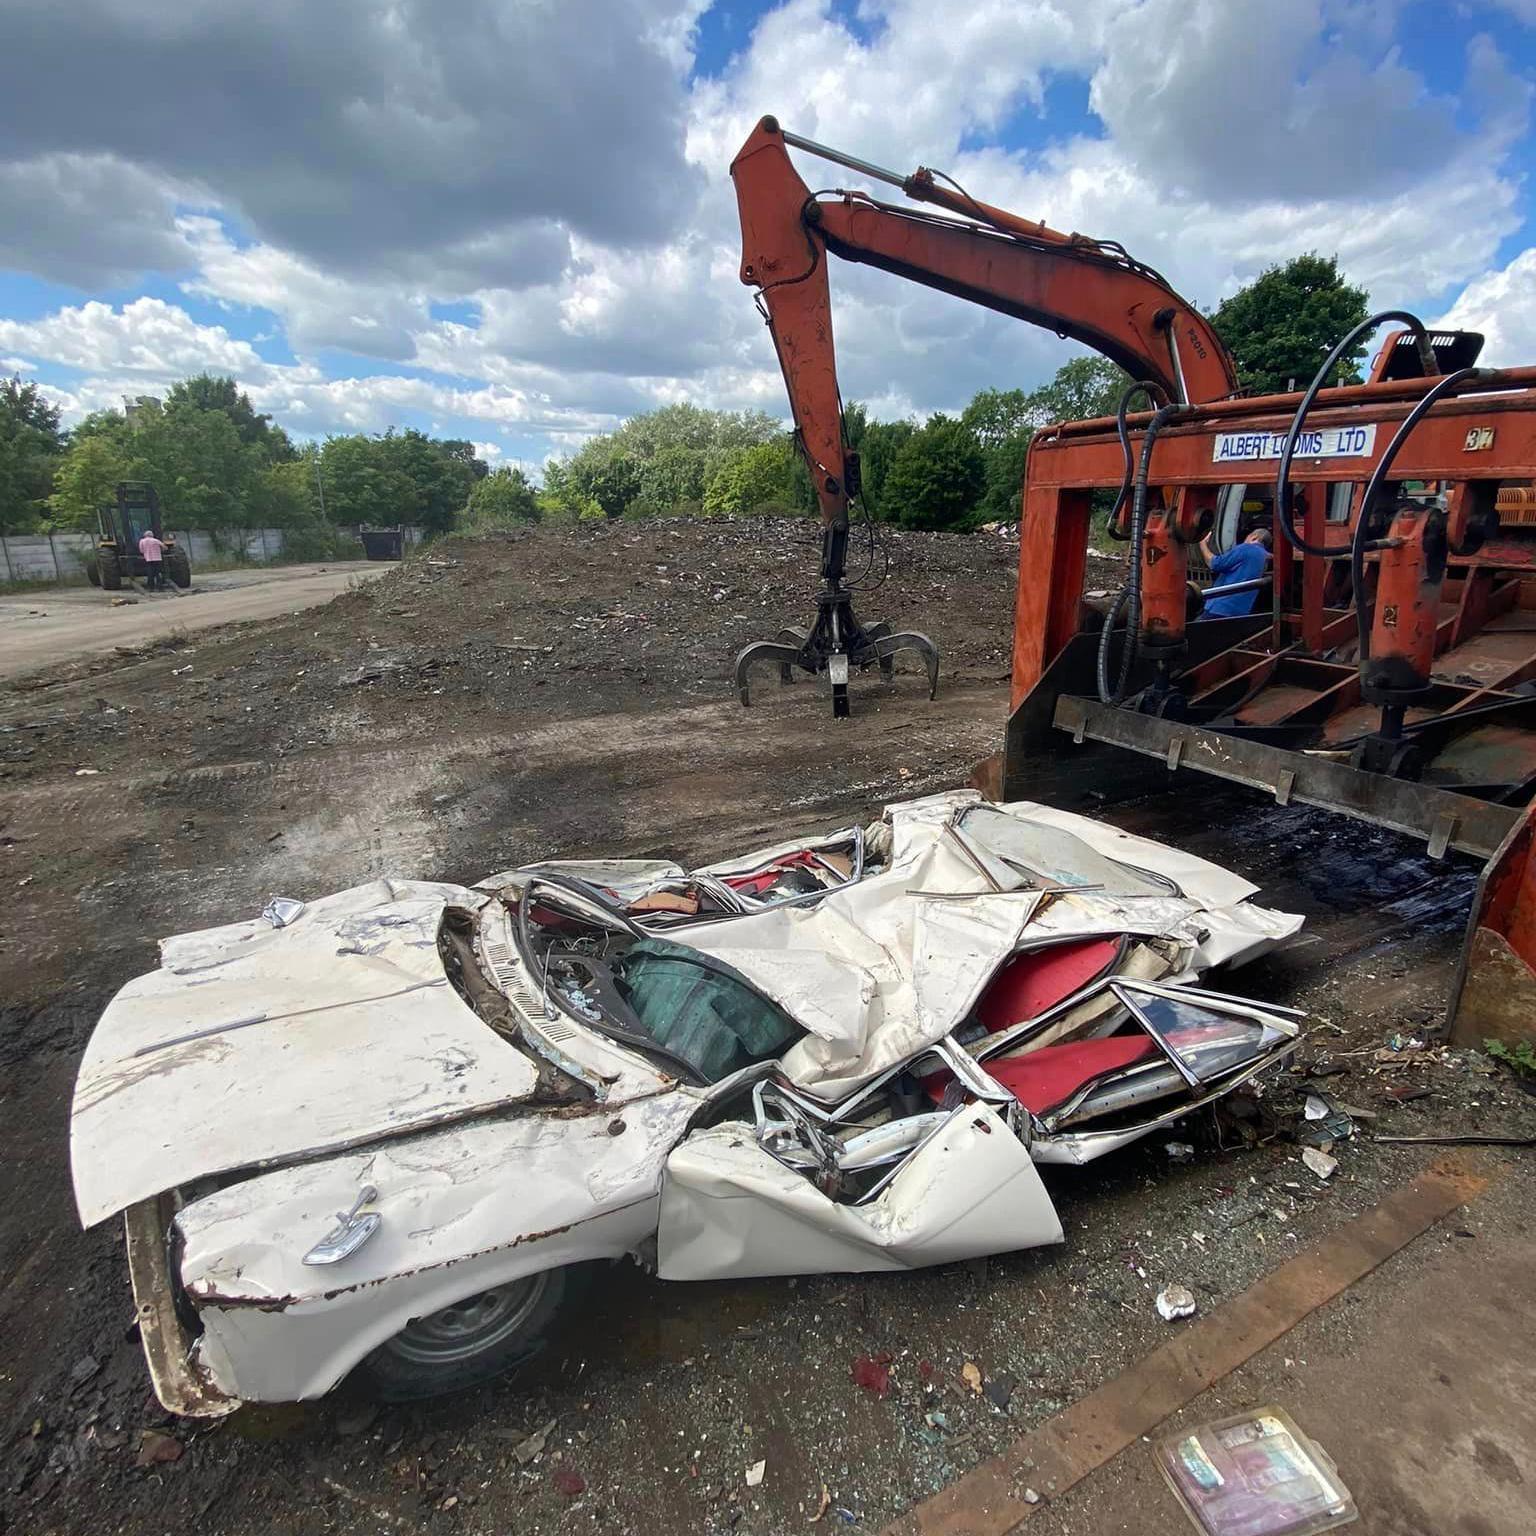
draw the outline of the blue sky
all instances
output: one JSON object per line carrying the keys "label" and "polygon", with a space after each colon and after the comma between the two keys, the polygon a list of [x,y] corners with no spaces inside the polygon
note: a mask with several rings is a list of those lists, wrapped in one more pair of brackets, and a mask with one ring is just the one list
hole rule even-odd
{"label": "blue sky", "polygon": [[[736,228],[726,165],[760,113],[887,165],[949,167],[981,195],[1052,223],[1119,240],[1210,305],[1273,261],[1309,248],[1331,253],[1378,299],[1485,328],[1494,361],[1536,356],[1530,97],[1536,74],[1536,0],[729,0],[571,0],[556,8],[514,0],[471,0],[453,17],[427,0],[402,0],[389,21],[375,0],[344,0],[346,50],[316,56],[311,13],[297,0],[218,17],[164,0],[12,0],[13,41],[0,68],[0,359],[55,391],[71,418],[200,369],[231,373],[298,436],[409,425],[481,442],[489,455],[534,465],[637,411],[682,398],[728,408],[785,409],[770,347],[734,274]],[[1071,353],[1055,338],[864,270],[834,273],[843,391],[890,415],[957,407],[978,387],[1035,384]]]}

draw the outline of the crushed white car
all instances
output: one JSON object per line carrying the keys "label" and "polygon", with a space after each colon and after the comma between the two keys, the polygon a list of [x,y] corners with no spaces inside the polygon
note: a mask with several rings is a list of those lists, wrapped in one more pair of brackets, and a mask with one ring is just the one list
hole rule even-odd
{"label": "crushed white car", "polygon": [[1296,1014],[1200,987],[1210,967],[1254,958],[1296,934],[1302,919],[1254,905],[1255,887],[1214,864],[1070,813],[956,792],[892,806],[880,822],[689,871],[665,861],[554,861],[495,875],[474,887],[386,879],[305,904],[278,900],[252,920],[164,940],[160,968],[125,985],[103,1013],[81,1065],[73,1106],[72,1159],[77,1206],[87,1226],[122,1212],[142,1338],[159,1400],[178,1414],[219,1415],[247,1400],[312,1399],[360,1367],[383,1396],[420,1396],[483,1381],[539,1349],[577,1267],[631,1255],[671,1280],[911,1268],[1061,1241],[1062,1230],[1036,1165],[1086,1161],[1162,1128],[1280,1061],[1297,1043]]}

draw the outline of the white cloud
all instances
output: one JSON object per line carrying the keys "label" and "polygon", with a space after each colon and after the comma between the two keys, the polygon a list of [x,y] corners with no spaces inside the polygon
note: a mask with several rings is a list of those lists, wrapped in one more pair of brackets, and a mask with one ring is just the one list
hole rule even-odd
{"label": "white cloud", "polygon": [[301,352],[323,347],[343,348],[382,358],[407,359],[413,353],[412,332],[428,324],[431,303],[426,293],[387,282],[362,283],[322,269],[293,254],[263,243],[237,247],[220,221],[206,216],[185,216],[176,225],[195,257],[198,273],[181,285],[185,292],[228,306],[268,311],[281,317],[290,346]]}
{"label": "white cloud", "polygon": [[51,152],[7,162],[0,150],[0,269],[17,269],[81,287],[124,285],[152,271],[177,271],[191,265],[192,254],[172,224],[175,201],[196,196],[190,189],[108,153],[92,154]]}
{"label": "white cloud", "polygon": [[113,155],[149,176],[213,186],[261,239],[312,260],[360,273],[418,274],[425,254],[476,267],[479,282],[516,283],[532,241],[547,268],[548,232],[559,226],[599,239],[652,244],[685,223],[696,181],[682,158],[682,45],[698,0],[568,0],[507,4],[500,0],[395,0],[328,7],[288,0],[246,6],[158,0],[8,0],[0,73],[8,129],[0,158],[24,162],[50,154]]}
{"label": "white cloud", "polygon": [[1487,366],[1526,366],[1536,354],[1536,246],[1522,251],[1503,267],[1489,272],[1468,285],[1453,305],[1434,322],[1437,326],[1481,332],[1486,338],[1480,363]]}
{"label": "white cloud", "polygon": [[[1057,226],[1120,241],[1194,300],[1210,305],[1275,261],[1308,249],[1338,254],[1346,273],[1382,302],[1431,305],[1473,278],[1462,304],[1500,310],[1512,332],[1529,266],[1487,271],[1524,210],[1511,152],[1525,134],[1530,92],[1485,37],[1471,45],[1459,102],[1435,96],[1394,50],[1395,0],[1274,0],[1263,8],[1213,0],[863,0],[851,24],[826,0],[792,0],[763,15],[720,75],[685,85],[698,0],[575,0],[556,6],[479,7],[470,20],[409,0],[366,14],[344,59],[320,66],[307,40],[313,16],[289,0],[237,15],[197,2],[147,28],[127,26],[145,0],[80,0],[117,47],[112,77],[142,63],[141,112],[107,143],[113,84],[76,119],[47,128],[33,119],[0,159],[0,203],[65,210],[56,235],[39,219],[18,236],[0,220],[0,262],[42,271],[57,238],[59,268],[156,266],[228,313],[228,329],[156,300],[74,306],[38,322],[0,322],[0,346],[82,375],[70,388],[72,411],[203,368],[235,374],[261,405],[301,433],[380,428],[410,411],[467,436],[475,423],[539,451],[577,443],[634,411],[684,397],[723,407],[786,410],[771,343],[736,272],[739,235],[727,164],[760,114],[903,172],[925,162],[950,170],[980,196]],[[867,268],[833,263],[835,322],[843,392],[902,415],[960,406],[977,387],[1038,383],[1073,350],[1049,334]],[[1029,153],[996,147],[999,130],[1044,107],[1048,86],[1063,75],[1085,84],[1103,133],[1059,134]],[[148,85],[214,44],[251,65],[215,93],[195,78],[183,96]],[[247,315],[282,335],[299,362],[274,365],[230,331]],[[315,359],[333,348],[380,360],[383,374],[329,379]],[[54,47],[61,24],[42,0],[16,0],[37,22],[27,49]],[[861,182],[853,173],[800,158],[811,187]],[[99,198],[108,238],[88,238],[87,210]],[[434,305],[469,300],[470,318],[434,319]],[[95,79],[96,38],[72,78]],[[18,80],[15,60],[0,63],[0,89]],[[512,50],[538,40],[534,64]]]}
{"label": "white cloud", "polygon": [[264,374],[269,368],[249,343],[231,337],[223,327],[199,325],[179,307],[145,296],[116,309],[98,300],[60,310],[41,320],[26,322],[0,319],[0,344],[68,368],[133,375],[149,381],[169,381],[189,373],[210,370],[248,378]]}

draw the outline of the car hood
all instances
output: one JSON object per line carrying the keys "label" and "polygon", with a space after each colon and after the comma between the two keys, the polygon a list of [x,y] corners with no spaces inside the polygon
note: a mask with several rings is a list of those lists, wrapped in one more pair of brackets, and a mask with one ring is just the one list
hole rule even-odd
{"label": "car hood", "polygon": [[161,943],[161,968],[127,984],[108,1005],[88,1045],[77,1080],[72,1111],[71,1156],[77,1206],[87,1226],[153,1195],[209,1175],[277,1165],[492,1111],[531,1097],[539,1082],[535,1063],[481,1020],[453,990],[438,954],[437,933],[446,905],[479,907],[485,895],[452,885],[382,880],[310,903],[281,930],[264,918],[170,938]]}

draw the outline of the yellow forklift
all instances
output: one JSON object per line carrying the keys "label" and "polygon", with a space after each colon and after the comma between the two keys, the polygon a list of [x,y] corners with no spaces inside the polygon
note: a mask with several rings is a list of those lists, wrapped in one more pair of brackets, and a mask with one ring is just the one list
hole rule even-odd
{"label": "yellow forklift", "polygon": [[109,591],[121,590],[125,579],[146,578],[146,563],[139,551],[139,540],[150,531],[164,543],[163,567],[165,577],[180,590],[190,587],[191,571],[188,552],[163,531],[160,506],[154,486],[146,482],[119,482],[115,488],[115,504],[97,510],[98,536],[96,548],[86,562],[86,573],[91,584]]}

